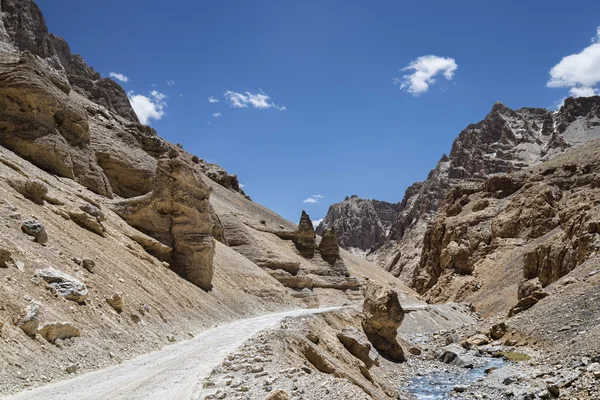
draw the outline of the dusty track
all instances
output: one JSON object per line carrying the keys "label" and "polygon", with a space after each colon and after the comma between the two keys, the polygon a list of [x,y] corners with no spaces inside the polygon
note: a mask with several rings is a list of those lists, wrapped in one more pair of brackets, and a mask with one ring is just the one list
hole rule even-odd
{"label": "dusty track", "polygon": [[260,331],[275,326],[284,318],[319,313],[337,309],[338,307],[291,311],[236,321],[204,332],[194,339],[176,344],[154,353],[147,354],[113,367],[81,375],[75,378],[40,387],[2,398],[8,400],[38,399],[55,400],[146,399],[190,399],[199,398],[203,379],[209,375],[213,367],[220,363],[228,354],[240,346],[248,339]]}

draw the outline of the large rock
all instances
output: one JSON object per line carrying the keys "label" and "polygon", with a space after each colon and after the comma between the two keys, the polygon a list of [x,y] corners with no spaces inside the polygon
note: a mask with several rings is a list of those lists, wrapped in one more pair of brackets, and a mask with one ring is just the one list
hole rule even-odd
{"label": "large rock", "polygon": [[41,244],[45,244],[48,240],[48,236],[45,229],[44,225],[40,221],[34,220],[27,220],[22,222],[21,227],[22,231],[27,234],[34,237],[35,241]]}
{"label": "large rock", "polygon": [[266,395],[265,400],[290,400],[290,398],[288,394],[285,390],[280,389],[274,390],[273,390]]}
{"label": "large rock", "polygon": [[397,341],[397,332],[404,318],[404,311],[399,302],[397,293],[390,289],[385,289],[369,280],[367,285],[363,307],[362,327],[369,340],[380,353],[393,361],[400,362],[405,361],[404,351]]}
{"label": "large rock", "polygon": [[306,258],[310,259],[314,257],[315,244],[316,234],[311,220],[308,214],[303,210],[302,213],[298,228],[293,235],[293,241],[301,255]]}
{"label": "large rock", "polygon": [[80,330],[72,325],[67,323],[50,323],[52,324],[47,324],[39,329],[38,332],[44,339],[53,344],[57,339],[66,339],[80,336]]}
{"label": "large rock", "polygon": [[23,314],[21,318],[15,321],[15,325],[22,329],[25,334],[31,337],[35,337],[37,333],[39,322],[40,304],[35,302],[28,305]]}
{"label": "large rock", "polygon": [[36,270],[36,274],[41,278],[62,297],[80,303],[86,301],[88,294],[88,290],[85,284],[73,277],[61,271],[51,267]]}
{"label": "large rock", "polygon": [[342,331],[337,334],[337,337],[347,350],[354,356],[364,362],[367,368],[369,368],[376,363],[376,357],[371,358],[371,344],[369,343],[367,338],[362,332],[355,328],[351,327],[345,327]]}
{"label": "large rock", "polygon": [[328,228],[323,231],[322,239],[319,245],[319,251],[323,259],[329,263],[333,264],[340,259],[340,249],[339,247],[335,229],[333,228]]}
{"label": "large rock", "polygon": [[213,226],[209,208],[210,189],[195,177],[191,166],[174,151],[159,159],[153,191],[146,195],[119,202],[115,206],[115,211],[131,225],[172,249],[169,262],[172,269],[185,279],[206,290],[212,289],[212,278],[214,273],[213,260],[215,249],[215,243],[212,236]]}

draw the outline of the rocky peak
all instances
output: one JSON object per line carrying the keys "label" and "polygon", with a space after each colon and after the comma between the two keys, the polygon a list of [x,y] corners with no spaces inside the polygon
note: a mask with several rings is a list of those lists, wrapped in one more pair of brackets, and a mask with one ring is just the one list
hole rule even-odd
{"label": "rocky peak", "polygon": [[294,232],[293,237],[293,241],[301,255],[306,258],[313,258],[314,254],[316,234],[311,220],[309,215],[303,210],[302,212],[300,221],[298,225],[298,229]]}
{"label": "rocky peak", "polygon": [[356,195],[352,195],[340,203],[334,204],[330,207],[326,216],[317,229],[317,233],[322,236],[328,228],[335,228],[340,246],[344,248],[359,254],[364,254],[380,245],[387,236],[392,224],[400,210],[400,204],[393,204],[376,200],[361,199]]}

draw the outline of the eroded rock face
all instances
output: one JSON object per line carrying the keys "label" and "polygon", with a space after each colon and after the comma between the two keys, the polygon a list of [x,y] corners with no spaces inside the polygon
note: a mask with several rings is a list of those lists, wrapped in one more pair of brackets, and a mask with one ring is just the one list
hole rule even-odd
{"label": "eroded rock face", "polygon": [[131,225],[172,249],[169,262],[171,268],[184,278],[205,290],[210,290],[214,271],[213,262],[215,243],[212,235],[213,227],[208,200],[210,192],[209,188],[196,178],[191,167],[173,150],[170,154],[159,159],[153,191],[147,195],[120,202],[115,205],[115,211]]}
{"label": "eroded rock face", "polygon": [[369,280],[367,285],[363,307],[363,314],[362,327],[368,338],[375,348],[383,355],[394,361],[399,362],[405,361],[404,351],[397,340],[397,331],[404,319],[404,311],[399,302],[397,293],[390,289],[385,289]]}
{"label": "eroded rock face", "polygon": [[17,49],[35,54],[64,75],[75,89],[91,100],[105,107],[132,122],[139,122],[131,106],[124,90],[115,82],[109,79],[102,79],[99,73],[87,65],[81,56],[72,54],[68,45],[64,39],[49,33],[43,16],[38,6],[31,0],[2,0],[2,18],[7,35],[4,40]]}
{"label": "eroded rock face", "polygon": [[303,210],[300,221],[298,225],[298,229],[294,232],[293,237],[293,241],[296,247],[302,256],[309,259],[314,257],[315,243],[316,234],[311,220],[308,214]]}
{"label": "eroded rock face", "polygon": [[[449,190],[437,215],[427,229],[424,240],[420,263],[413,276],[412,285],[420,293],[429,295],[432,301],[445,301],[451,298],[461,301],[469,301],[473,298],[483,299],[501,287],[514,286],[514,296],[523,301],[517,308],[521,309],[536,301],[531,295],[566,275],[600,249],[600,214],[594,205],[600,200],[600,190],[596,180],[600,173],[600,141],[591,141],[584,147],[570,150],[531,169],[511,174],[500,174],[482,182],[456,186]],[[510,279],[503,282],[485,276],[500,267]],[[449,212],[458,204],[463,208],[460,213]]]}

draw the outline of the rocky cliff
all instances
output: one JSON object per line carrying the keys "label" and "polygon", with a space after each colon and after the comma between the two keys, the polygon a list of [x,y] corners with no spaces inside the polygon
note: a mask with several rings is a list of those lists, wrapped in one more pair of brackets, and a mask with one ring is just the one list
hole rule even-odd
{"label": "rocky cliff", "polygon": [[390,230],[400,211],[402,205],[388,203],[383,201],[362,199],[356,195],[352,195],[341,202],[330,206],[326,216],[317,228],[317,232],[320,236],[327,228],[335,228],[340,246],[354,253],[363,255],[380,247],[385,241],[389,234]]}

